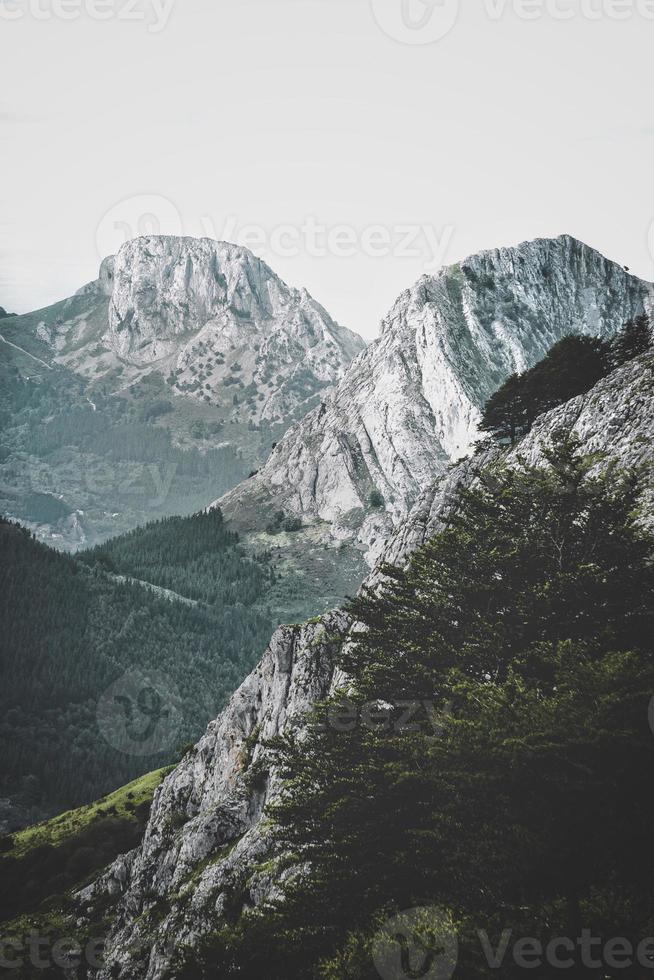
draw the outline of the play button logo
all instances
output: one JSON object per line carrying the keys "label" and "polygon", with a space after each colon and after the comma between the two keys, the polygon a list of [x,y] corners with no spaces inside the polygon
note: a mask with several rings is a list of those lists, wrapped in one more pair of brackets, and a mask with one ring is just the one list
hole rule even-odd
{"label": "play button logo", "polygon": [[374,938],[372,950],[374,964],[382,980],[450,980],[457,965],[458,953],[458,938],[451,918],[448,913],[436,908],[415,908],[400,913],[388,920]]}

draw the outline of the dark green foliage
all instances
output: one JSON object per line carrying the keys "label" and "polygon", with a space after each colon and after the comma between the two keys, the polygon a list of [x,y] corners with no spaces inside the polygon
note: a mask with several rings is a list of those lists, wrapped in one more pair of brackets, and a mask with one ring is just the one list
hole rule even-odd
{"label": "dark green foliage", "polygon": [[220,608],[252,605],[264,599],[270,583],[272,571],[267,554],[252,561],[238,545],[238,535],[226,528],[220,508],[188,517],[173,517],[154,522],[81,553],[79,558],[91,567],[98,562],[102,568],[157,585],[189,598]]}
{"label": "dark green foliage", "polygon": [[592,388],[610,369],[610,348],[605,342],[597,338],[572,335],[562,339],[553,346],[545,358],[534,367],[520,375],[512,375],[489,400],[485,407],[480,428],[502,441],[509,440],[512,446],[518,437],[529,431],[535,419],[541,414]]}
{"label": "dark green foliage", "polygon": [[193,421],[189,427],[189,431],[192,436],[197,439],[201,439],[205,440],[209,438],[211,434],[208,424],[203,420],[198,419]]}
{"label": "dark green foliage", "polygon": [[71,894],[99,875],[103,869],[120,855],[132,849],[142,837],[149,815],[154,793],[171,769],[165,768],[148,774],[87,806],[66,812],[50,820],[16,833],[9,839],[11,846],[0,850],[0,918],[4,940],[13,939],[18,954],[15,976],[26,980],[35,976],[63,976],[63,972],[44,973],[28,963],[28,957],[20,955],[21,946],[25,954],[26,926],[45,933],[52,942],[75,934],[79,946],[87,929],[100,938],[106,930],[105,917],[108,895],[96,902],[90,919],[80,934],[79,909]]}
{"label": "dark green foliage", "polygon": [[369,502],[370,506],[376,509],[383,508],[385,504],[384,498],[383,497],[379,490],[375,489],[370,493]]}
{"label": "dark green foliage", "polygon": [[[406,572],[387,567],[388,581],[382,593],[367,592],[352,604],[352,612],[367,628],[341,657],[353,688],[316,710],[308,738],[296,743],[291,735],[276,743],[287,792],[273,809],[281,866],[309,865],[310,871],[285,883],[285,900],[235,918],[204,950],[205,965],[190,964],[186,977],[373,979],[370,941],[380,922],[397,910],[423,906],[445,909],[457,924],[461,947],[457,975],[472,980],[490,975],[476,932],[486,929],[495,947],[504,928],[516,937],[578,937],[584,927],[605,939],[626,935],[636,944],[654,929],[654,860],[651,847],[653,737],[648,724],[648,706],[654,687],[651,624],[654,590],[654,543],[635,521],[641,487],[636,476],[611,469],[599,478],[588,475],[595,460],[578,458],[576,446],[561,434],[545,468],[493,469],[481,473],[474,487],[461,490],[448,527],[416,554]],[[522,977],[510,954],[497,976]],[[574,976],[598,976],[581,966],[577,949]],[[561,970],[543,968],[537,976],[557,977]],[[405,702],[419,707],[407,722]],[[335,724],[338,712],[354,724]],[[625,975],[607,967],[602,977]]]}
{"label": "dark green foliage", "polygon": [[615,366],[619,366],[647,351],[652,345],[652,332],[649,320],[646,315],[641,315],[626,325],[614,341],[611,348],[611,354],[612,362]]}
{"label": "dark green foliage", "polygon": [[45,844],[35,847],[19,859],[10,855],[0,859],[0,874],[3,884],[0,900],[0,922],[38,908],[45,899],[62,893],[108,864],[118,856],[134,848],[141,839],[150,812],[150,801],[135,807],[131,818],[101,813],[79,833],[56,846]]}
{"label": "dark green foliage", "polygon": [[652,344],[652,334],[648,316],[643,315],[626,324],[611,343],[598,338],[573,335],[564,338],[553,346],[545,358],[531,369],[519,375],[513,374],[486,403],[480,428],[490,433],[497,439],[514,445],[518,438],[528,432],[539,415],[587,391],[611,371],[648,350]]}
{"label": "dark green foliage", "polygon": [[521,376],[513,374],[507,380],[491,397],[486,403],[480,428],[490,433],[497,439],[501,441],[509,440],[512,446],[520,435],[527,431],[527,416],[523,398],[523,392],[524,388]]}
{"label": "dark green foliage", "polygon": [[161,399],[145,405],[140,413],[140,418],[144,421],[152,421],[162,416],[173,412],[174,408],[171,402],[165,399]]}
{"label": "dark green foliage", "polygon": [[275,512],[273,519],[266,527],[266,533],[273,535],[283,532],[294,533],[302,529],[303,525],[301,518],[293,514],[287,514],[281,510]]}
{"label": "dark green foliage", "polygon": [[[246,557],[233,534],[225,529],[219,510],[206,514],[156,522],[74,559],[38,543],[20,526],[0,520],[0,738],[3,762],[0,777],[0,794],[15,797],[36,816],[87,802],[158,765],[175,760],[177,745],[196,739],[260,657],[277,622],[265,603],[273,572],[265,555],[256,561]],[[171,687],[179,692],[180,725],[173,744],[157,756],[132,756],[116,750],[102,738],[96,716],[97,702],[104,691],[127,671],[137,668],[155,670],[169,678]],[[170,601],[149,588],[121,580],[119,576],[143,580],[185,596],[187,601]]]}

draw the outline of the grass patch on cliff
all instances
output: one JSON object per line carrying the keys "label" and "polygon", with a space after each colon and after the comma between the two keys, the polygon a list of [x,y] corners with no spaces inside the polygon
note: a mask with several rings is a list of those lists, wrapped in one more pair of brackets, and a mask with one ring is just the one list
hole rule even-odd
{"label": "grass patch on cliff", "polygon": [[6,852],[6,856],[18,859],[25,857],[30,851],[39,846],[59,846],[65,841],[82,833],[95,821],[109,815],[130,821],[135,820],[135,811],[145,803],[149,806],[155,791],[172,767],[167,767],[149,773],[90,804],[63,813],[51,819],[11,834],[12,848]]}
{"label": "grass patch on cliff", "polygon": [[155,791],[169,771],[169,767],[147,774],[93,803],[74,810],[0,840],[3,851],[0,857],[0,877],[4,885],[0,903],[0,921],[14,919],[19,916],[66,904],[65,895],[71,889],[79,886],[118,856],[135,847],[142,835]]}

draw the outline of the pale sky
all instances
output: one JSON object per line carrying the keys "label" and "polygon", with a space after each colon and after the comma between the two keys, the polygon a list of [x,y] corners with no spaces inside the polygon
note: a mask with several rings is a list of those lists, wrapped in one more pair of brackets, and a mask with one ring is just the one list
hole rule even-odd
{"label": "pale sky", "polygon": [[59,0],[0,0],[0,306],[23,313],[63,298],[96,276],[101,256],[138,232],[155,231],[236,239],[255,226],[254,249],[291,285],[306,286],[339,322],[371,339],[398,293],[424,273],[485,248],[568,231],[647,278],[654,279],[654,27],[653,0],[459,0],[390,0],[135,0]]}

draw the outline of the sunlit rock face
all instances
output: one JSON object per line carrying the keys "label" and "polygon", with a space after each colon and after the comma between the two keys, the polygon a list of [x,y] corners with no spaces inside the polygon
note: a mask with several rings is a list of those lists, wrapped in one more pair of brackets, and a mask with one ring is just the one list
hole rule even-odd
{"label": "sunlit rock face", "polygon": [[[483,252],[431,276],[425,276],[400,296],[382,324],[381,336],[360,354],[331,393],[286,434],[255,479],[230,492],[220,503],[228,514],[235,516],[263,491],[274,497],[274,506],[294,512],[305,519],[330,522],[335,538],[347,537],[346,525],[356,523],[357,545],[367,551],[370,564],[377,559],[382,542],[418,499],[422,491],[452,463],[468,454],[478,436],[479,411],[489,397],[511,373],[520,372],[538,362],[555,342],[571,332],[609,337],[631,318],[652,306],[652,287],[577,240],[565,236],[552,240],[536,240],[514,247]],[[349,519],[356,510],[362,511],[357,523]]]}
{"label": "sunlit rock face", "polygon": [[187,376],[190,365],[202,364],[203,380],[199,390],[202,396],[222,386],[230,375],[252,394],[253,418],[276,419],[292,415],[301,403],[315,399],[317,393],[339,380],[354,356],[365,346],[360,337],[335,323],[323,308],[306,291],[289,288],[264,262],[242,247],[213,240],[156,236],[136,239],[123,246],[117,255],[103,262],[100,279],[109,297],[109,328],[104,340],[118,355],[142,366],[173,355],[178,385],[192,384],[194,379]]}

